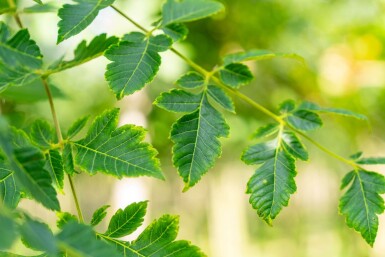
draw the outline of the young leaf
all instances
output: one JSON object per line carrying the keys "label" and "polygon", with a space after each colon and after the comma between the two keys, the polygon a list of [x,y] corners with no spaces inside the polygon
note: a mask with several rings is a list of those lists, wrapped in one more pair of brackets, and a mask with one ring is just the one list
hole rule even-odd
{"label": "young leaf", "polygon": [[8,27],[4,23],[0,22],[0,92],[11,86],[18,85],[16,86],[21,86],[29,84],[40,77],[34,72],[42,67],[42,56],[38,47],[34,41],[30,39],[29,30],[23,29],[18,32],[12,37],[10,37],[10,33]]}
{"label": "young leaf", "polygon": [[29,134],[33,143],[43,149],[49,149],[53,143],[55,135],[54,131],[50,124],[47,121],[43,120],[36,120],[31,126]]}
{"label": "young leaf", "polygon": [[253,145],[247,148],[243,153],[240,159],[248,165],[251,165],[263,163],[270,159],[274,158],[276,154],[277,145],[277,141],[273,139],[273,141],[266,142]]}
{"label": "young leaf", "polygon": [[106,210],[110,207],[109,205],[105,205],[95,211],[93,214],[90,224],[93,226],[95,226],[99,224],[106,216],[107,214]]}
{"label": "young leaf", "polygon": [[86,62],[90,60],[94,59],[102,55],[111,45],[116,44],[119,40],[115,37],[107,37],[106,33],[96,36],[87,46],[87,42],[84,40],[78,45],[74,52],[74,58],[69,61],[61,61],[63,60],[58,61],[49,67],[51,70],[58,71],[68,69]]}
{"label": "young leaf", "polygon": [[321,127],[323,123],[319,116],[316,113],[304,110],[298,110],[293,113],[287,117],[287,122],[288,120],[289,124],[298,129],[304,131],[308,131],[317,129]]}
{"label": "young leaf", "polygon": [[362,170],[357,171],[352,171],[346,175],[341,186],[341,190],[350,184],[352,185],[350,187],[340,199],[339,209],[341,214],[345,215],[347,225],[359,232],[369,245],[373,246],[377,234],[378,226],[378,215],[384,212],[385,207],[383,198],[379,195],[385,193],[385,177],[375,172],[370,172]]}
{"label": "young leaf", "polygon": [[117,128],[119,113],[119,109],[114,109],[103,112],[103,114],[97,117],[91,126],[85,138],[79,141],[70,143],[77,151],[75,157],[76,164],[83,169],[91,174],[98,172],[103,172],[120,178],[124,176],[128,177],[151,176],[156,178],[163,179],[163,176],[159,166],[159,160],[155,158],[157,152],[150,144],[143,142],[145,133],[142,128],[131,125],[127,125]]}
{"label": "young leaf", "polygon": [[202,97],[202,93],[197,94],[193,94],[183,90],[175,89],[170,90],[172,91],[162,93],[154,102],[157,106],[168,111],[177,112],[192,112],[199,108],[201,101]]}
{"label": "young leaf", "polygon": [[234,63],[224,66],[221,70],[220,68],[219,74],[221,81],[225,84],[232,87],[233,88],[238,88],[243,85],[250,83],[254,77],[249,69],[246,65],[239,63]]}
{"label": "young leaf", "polygon": [[216,86],[210,85],[209,85],[207,89],[207,92],[210,98],[212,99],[226,110],[230,112],[235,113],[235,107],[233,102],[231,98],[220,88]]}
{"label": "young leaf", "polygon": [[91,24],[98,14],[100,10],[101,10],[113,4],[114,0],[100,0],[96,1],[82,0],[73,0],[78,3],[74,5],[66,4],[58,11],[58,15],[61,20],[59,21],[58,26],[59,27],[57,43],[59,43],[66,39],[75,35],[79,33],[84,30],[87,26]]}
{"label": "young leaf", "polygon": [[15,209],[17,206],[20,200],[21,196],[20,190],[17,185],[15,179],[14,174],[10,167],[4,163],[3,164],[0,160],[0,202],[10,209]]}
{"label": "young leaf", "polygon": [[72,148],[71,144],[65,144],[63,150],[62,156],[63,162],[63,166],[64,170],[67,174],[72,175],[75,173],[74,161],[73,157]]}
{"label": "young leaf", "polygon": [[216,1],[208,0],[180,0],[182,1],[174,0],[168,0],[163,6],[162,17],[163,15],[162,27],[174,23],[181,23],[193,21],[205,18],[213,15],[223,10],[224,10],[224,6],[220,3]]}
{"label": "young leaf", "polygon": [[129,95],[143,88],[148,83],[152,81],[159,69],[161,63],[161,59],[159,52],[165,51],[172,45],[172,41],[168,36],[164,35],[153,36],[146,38],[144,34],[136,32],[124,36],[120,43],[112,46],[105,52],[105,57],[113,63],[108,64],[105,76],[111,88],[116,95],[117,99],[121,99],[125,95]]}
{"label": "young leaf", "polygon": [[274,53],[268,50],[264,50],[254,49],[255,50],[250,50],[245,52],[241,52],[227,55],[223,58],[224,62],[224,65],[227,65],[233,63],[249,61],[257,61],[271,59],[278,57],[289,58],[295,59],[301,62],[301,63],[305,63],[305,60],[300,56],[296,54],[290,53]]}
{"label": "young leaf", "polygon": [[184,191],[195,185],[208,170],[214,165],[215,161],[221,154],[221,145],[219,139],[221,137],[227,137],[229,133],[229,127],[221,114],[210,105],[206,95],[203,95],[200,107],[195,111],[180,118],[173,126],[171,132],[171,139],[174,143],[173,152],[173,163],[178,169],[180,175],[185,183]]}
{"label": "young leaf", "polygon": [[195,88],[197,88],[203,86],[205,83],[205,78],[200,74],[196,72],[189,72],[183,76],[175,83],[184,88],[190,89]]}
{"label": "young leaf", "polygon": [[304,161],[308,160],[308,153],[305,147],[302,143],[301,141],[293,132],[289,131],[285,131],[282,136],[282,143],[284,148],[290,155],[296,159],[300,159]]}
{"label": "young leaf", "polygon": [[179,221],[178,217],[167,215],[165,215],[150,224],[139,236],[136,240],[131,243],[125,250],[127,254],[124,256],[141,256],[145,257],[156,256],[185,257],[203,257],[205,256],[198,247],[192,245],[187,241],[181,240],[175,241],[179,227]]}
{"label": "young leaf", "polygon": [[[0,146],[4,153],[10,169],[13,170],[16,180],[17,186],[35,199],[49,209],[56,210],[60,210],[60,208],[56,193],[51,184],[52,183],[51,178],[47,171],[45,171],[43,167],[45,162],[44,157],[40,150],[33,146],[24,132],[19,130],[13,130],[12,137],[9,127],[4,122],[0,122]],[[11,144],[11,137],[13,141]]]}
{"label": "young leaf", "polygon": [[318,112],[324,113],[328,113],[340,115],[358,119],[361,120],[367,120],[367,117],[364,115],[353,112],[349,110],[342,109],[336,108],[327,108],[321,107],[316,104],[311,102],[305,101],[297,108],[300,110],[304,110]]}
{"label": "young leaf", "polygon": [[385,164],[385,157],[370,157],[368,158],[362,158],[356,161],[357,164],[372,165]]}
{"label": "young leaf", "polygon": [[60,229],[61,229],[67,224],[71,222],[78,222],[78,218],[72,214],[71,214],[67,212],[57,212],[57,215],[58,219],[56,223],[57,227]]}
{"label": "young leaf", "polygon": [[47,155],[47,164],[46,166],[51,176],[52,180],[57,188],[62,191],[64,187],[64,173],[63,162],[62,157],[59,151],[55,150],[49,150],[48,154]]}
{"label": "young leaf", "polygon": [[173,23],[175,24],[170,24],[162,28],[163,32],[170,37],[173,41],[173,42],[182,41],[187,37],[189,31],[187,27],[183,24],[179,23]]}
{"label": "young leaf", "polygon": [[143,202],[135,203],[128,205],[124,210],[120,209],[115,213],[111,219],[107,230],[104,234],[105,236],[113,238],[119,238],[130,234],[134,232],[138,227],[142,225],[147,208],[147,201]]}
{"label": "young leaf", "polygon": [[72,139],[75,136],[84,128],[88,121],[90,117],[90,115],[88,115],[86,116],[81,118],[75,121],[70,127],[67,132],[67,137],[68,139]]}
{"label": "young leaf", "polygon": [[296,186],[294,178],[296,176],[295,163],[294,159],[284,151],[278,148],[277,147],[274,157],[268,160],[260,167],[256,171],[247,184],[247,193],[251,195],[249,201],[253,208],[257,210],[258,215],[270,225],[280,212],[284,206],[287,206],[291,195],[296,191]]}
{"label": "young leaf", "polygon": [[40,251],[43,251],[53,255],[57,254],[58,249],[57,249],[55,237],[49,228],[47,224],[35,221],[27,217],[25,222],[20,229],[23,243],[29,248]]}
{"label": "young leaf", "polygon": [[271,123],[257,129],[253,134],[253,138],[258,139],[270,136],[276,133],[279,129],[279,124],[275,123]]}
{"label": "young leaf", "polygon": [[5,212],[3,208],[1,208],[0,211],[0,249],[3,250],[10,248],[17,237],[19,233],[17,224],[16,223],[11,217],[11,216],[6,213]]}
{"label": "young leaf", "polygon": [[113,246],[104,242],[105,241],[98,240],[94,232],[90,226],[85,225],[74,222],[70,222],[64,226],[62,231],[56,236],[57,243],[61,250],[66,251],[70,256],[89,257],[120,257],[121,255],[115,250]]}

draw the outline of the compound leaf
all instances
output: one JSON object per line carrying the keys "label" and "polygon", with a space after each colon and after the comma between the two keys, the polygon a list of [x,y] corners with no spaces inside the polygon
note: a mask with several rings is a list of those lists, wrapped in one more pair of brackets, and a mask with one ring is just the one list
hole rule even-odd
{"label": "compound leaf", "polygon": [[317,129],[321,127],[323,123],[318,114],[315,113],[310,111],[304,110],[298,110],[290,114],[287,118],[287,122],[288,120],[289,124],[298,129],[304,131],[308,131]]}
{"label": "compound leaf", "polygon": [[162,14],[163,18],[162,25],[163,27],[170,24],[175,23],[181,23],[193,21],[205,18],[213,15],[223,10],[224,10],[224,5],[216,1],[208,0],[183,0],[179,1],[175,0],[168,0],[163,6],[163,12]]}
{"label": "compound leaf", "polygon": [[175,89],[170,90],[172,91],[162,93],[154,102],[157,106],[163,109],[174,112],[192,112],[199,108],[202,98],[202,93],[198,94],[194,94],[187,92],[183,90]]}
{"label": "compound leaf", "polygon": [[205,83],[205,78],[200,74],[196,72],[189,72],[183,76],[175,83],[184,88],[190,89],[195,88],[197,88],[203,86]]}
{"label": "compound leaf", "polygon": [[285,131],[282,136],[282,143],[284,148],[292,157],[300,159],[304,161],[308,160],[308,153],[305,147],[302,143],[301,141],[293,132],[289,131]]}
{"label": "compound leaf", "polygon": [[228,65],[227,65],[220,69],[219,74],[221,81],[225,84],[233,88],[239,88],[239,87],[248,83],[251,82],[254,77],[249,69],[246,65],[239,63],[233,63]]}
{"label": "compound leaf", "polygon": [[206,172],[214,165],[215,161],[221,154],[221,145],[219,139],[221,137],[227,137],[229,133],[229,127],[221,114],[209,104],[206,94],[204,94],[201,101],[200,107],[195,111],[180,118],[173,126],[171,132],[171,139],[174,143],[173,152],[173,163],[177,168],[180,175],[185,183],[184,191],[195,185]]}
{"label": "compound leaf", "polygon": [[231,98],[220,88],[216,86],[210,85],[209,85],[207,89],[207,92],[210,97],[211,98],[217,103],[221,106],[226,110],[230,112],[235,113],[235,107],[233,102]]}
{"label": "compound leaf", "polygon": [[74,5],[66,4],[58,11],[58,15],[61,20],[59,21],[58,26],[59,27],[57,43],[59,43],[66,39],[75,35],[79,33],[84,30],[87,26],[91,24],[98,14],[100,10],[101,10],[113,4],[114,0],[96,0],[92,1],[88,0],[74,0],[77,4]]}
{"label": "compound leaf", "polygon": [[152,36],[148,38],[143,34],[136,32],[124,36],[120,43],[112,46],[105,52],[105,56],[113,63],[108,64],[105,76],[111,88],[116,95],[117,99],[121,99],[125,95],[129,95],[143,88],[148,83],[152,81],[159,69],[161,62],[161,58],[158,52],[166,51],[172,44],[172,39],[165,35]]}
{"label": "compound leaf", "polygon": [[378,226],[378,215],[384,212],[385,207],[383,198],[379,195],[385,193],[385,178],[380,174],[363,170],[356,170],[348,173],[343,180],[341,187],[342,189],[351,184],[350,188],[346,192],[341,198],[339,206],[340,213],[346,217],[346,222],[348,226],[359,232],[369,245],[373,246],[377,234]]}
{"label": "compound leaf", "polygon": [[78,222],[78,218],[72,214],[67,212],[57,212],[57,215],[58,219],[56,223],[56,224],[59,229],[61,229],[67,224],[72,221]]}
{"label": "compound leaf", "polygon": [[105,205],[101,207],[94,212],[90,223],[92,226],[96,226],[97,225],[105,218],[107,214],[106,210],[110,207],[109,205]]}
{"label": "compound leaf", "polygon": [[150,144],[143,142],[145,132],[143,128],[132,125],[125,125],[117,128],[119,113],[119,109],[113,109],[104,112],[103,114],[97,117],[91,126],[85,138],[70,144],[76,149],[75,162],[78,166],[91,174],[98,172],[103,172],[120,178],[124,176],[129,177],[134,177],[146,175],[161,179],[164,179],[159,166],[159,160],[155,158],[157,152]]}
{"label": "compound leaf", "polygon": [[142,225],[147,208],[147,201],[143,202],[135,203],[128,205],[124,210],[120,209],[115,213],[111,219],[107,230],[104,234],[105,236],[113,238],[119,238],[130,234],[135,231],[138,227]]}
{"label": "compound leaf", "polygon": [[253,208],[257,210],[258,215],[269,224],[271,225],[273,221],[280,212],[284,206],[287,206],[291,195],[296,191],[296,186],[294,178],[296,176],[295,161],[290,155],[278,147],[272,159],[265,161],[262,166],[258,168],[247,184],[247,193],[251,194],[249,201]]}

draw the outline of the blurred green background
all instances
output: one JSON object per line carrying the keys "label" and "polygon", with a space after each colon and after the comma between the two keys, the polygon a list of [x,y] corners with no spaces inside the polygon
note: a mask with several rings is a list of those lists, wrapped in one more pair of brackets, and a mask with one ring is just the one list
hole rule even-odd
{"label": "blurred green background", "polygon": [[[251,141],[250,136],[256,128],[271,120],[236,98],[237,115],[227,114],[226,118],[231,127],[231,137],[223,140],[223,154],[216,166],[193,189],[181,194],[183,184],[171,162],[171,143],[168,137],[170,128],[179,115],[168,113],[152,105],[155,98],[162,92],[174,87],[174,81],[190,67],[171,53],[164,53],[162,66],[158,78],[144,90],[117,102],[104,79],[106,59],[102,58],[54,76],[51,81],[62,92],[55,102],[62,128],[66,128],[77,118],[86,114],[97,115],[106,108],[117,106],[122,110],[121,123],[133,123],[146,127],[149,132],[148,138],[158,150],[167,180],[163,182],[147,178],[117,180],[111,177],[80,175],[76,177],[76,183],[86,218],[90,218],[94,210],[105,204],[111,204],[110,214],[134,201],[150,199],[147,223],[165,213],[181,215],[180,238],[185,238],[200,246],[211,257],[325,257],[385,257],[385,215],[380,216],[380,226],[374,248],[370,248],[358,234],[346,226],[343,217],[338,214],[339,185],[342,177],[351,169],[308,144],[311,161],[298,163],[297,192],[271,228],[262,222],[248,203],[248,197],[245,193],[246,184],[255,167],[248,167],[239,160],[242,151]],[[175,47],[209,70],[220,62],[224,54],[247,49],[267,49],[277,52],[294,52],[306,58],[306,66],[289,59],[277,59],[249,64],[256,78],[253,83],[240,90],[273,111],[279,103],[288,98],[314,101],[324,106],[346,108],[368,115],[369,123],[332,116],[325,116],[324,128],[311,134],[319,143],[346,157],[362,149],[368,157],[385,155],[384,127],[385,93],[385,0],[357,0],[224,0],[227,11],[212,18],[188,24],[190,34],[186,40]],[[22,21],[28,26],[33,39],[37,41],[48,64],[61,56],[70,58],[75,47],[84,38],[88,40],[101,33],[120,36],[136,29],[111,9],[105,9],[87,30],[57,46],[56,43],[58,18],[55,13],[41,14],[21,14]],[[51,120],[48,103],[44,100],[31,102],[27,91],[25,102],[13,102],[11,95],[2,94],[2,111],[17,127],[26,127],[34,118],[43,117]],[[131,17],[147,27],[158,18],[162,0],[117,0],[115,4]],[[34,215],[55,223],[55,214],[47,212],[32,202],[24,200],[22,206]],[[75,212],[70,191],[61,197],[63,211]],[[29,6],[31,1],[20,1],[21,6]],[[384,175],[384,167],[373,167]],[[26,253],[24,249],[15,246],[20,253]],[[1,17],[12,22],[11,17]]]}

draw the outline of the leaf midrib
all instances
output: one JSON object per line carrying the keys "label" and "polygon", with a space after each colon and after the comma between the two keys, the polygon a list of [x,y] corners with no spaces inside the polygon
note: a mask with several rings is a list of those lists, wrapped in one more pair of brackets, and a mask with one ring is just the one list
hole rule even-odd
{"label": "leaf midrib", "polygon": [[356,170],[357,177],[360,187],[364,203],[365,207],[366,221],[368,228],[369,232],[370,242],[373,242],[372,233],[370,224],[369,219],[369,209],[366,198],[363,185],[363,182],[359,173],[360,172]]}

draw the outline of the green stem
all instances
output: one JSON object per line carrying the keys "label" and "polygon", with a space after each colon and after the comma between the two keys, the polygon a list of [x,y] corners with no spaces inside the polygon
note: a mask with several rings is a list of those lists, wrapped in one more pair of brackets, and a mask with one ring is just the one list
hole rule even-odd
{"label": "green stem", "polygon": [[78,199],[76,191],[71,175],[68,174],[68,178],[70,185],[73,197],[77,211],[79,220],[80,222],[84,223],[84,219],[83,216]]}
{"label": "green stem", "polygon": [[10,8],[15,10],[15,12],[13,16],[17,24],[20,28],[23,28],[23,25],[19,16],[17,12],[16,12],[17,10],[16,5],[14,0],[8,0],[8,5],[9,3]]}
{"label": "green stem", "polygon": [[[289,124],[281,117],[275,114],[263,106],[253,100],[247,96],[232,88],[230,88],[222,83],[218,77],[214,76],[208,71],[185,56],[174,48],[169,49],[186,62],[187,64],[205,77],[211,76],[212,81],[226,91],[237,97],[241,99],[279,123],[289,128],[296,133],[300,135],[318,148],[332,157],[336,159],[357,169],[363,169],[354,162],[343,157],[329,150],[302,132],[296,129]],[[148,33],[149,31],[134,21],[117,8],[112,6],[112,8],[142,31]]]}

